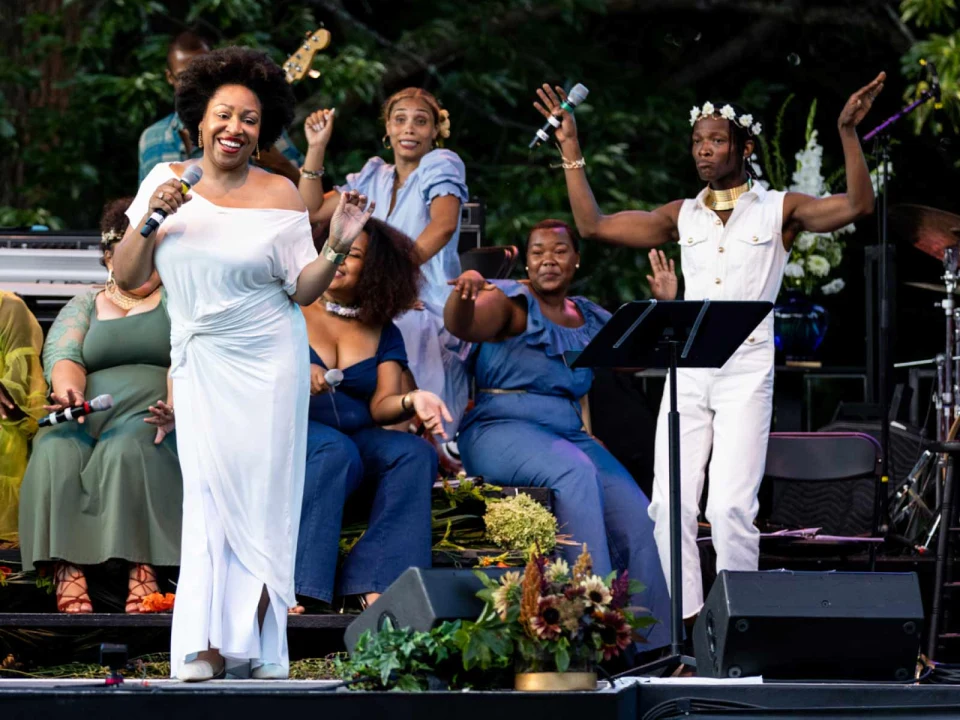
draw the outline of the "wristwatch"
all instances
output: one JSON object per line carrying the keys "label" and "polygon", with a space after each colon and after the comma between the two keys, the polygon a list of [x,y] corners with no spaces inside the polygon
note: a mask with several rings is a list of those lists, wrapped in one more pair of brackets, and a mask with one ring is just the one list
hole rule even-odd
{"label": "wristwatch", "polygon": [[331,247],[329,243],[325,243],[322,248],[321,252],[322,256],[334,265],[342,265],[346,258],[346,254],[337,252]]}

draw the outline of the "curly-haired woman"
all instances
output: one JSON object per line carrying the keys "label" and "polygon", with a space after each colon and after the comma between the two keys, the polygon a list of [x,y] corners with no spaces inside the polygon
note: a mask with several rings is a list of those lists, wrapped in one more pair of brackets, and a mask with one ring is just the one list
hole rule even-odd
{"label": "curly-haired woman", "polygon": [[[416,299],[420,274],[411,240],[383,222],[370,219],[321,300],[304,310],[310,343],[311,389],[307,468],[297,556],[296,581],[297,593],[330,602],[333,594],[342,512],[345,499],[360,487],[370,502],[369,527],[346,558],[340,573],[339,595],[360,595],[365,603],[373,602],[408,566],[430,567],[430,494],[438,463],[434,449],[419,436],[379,428],[417,415],[431,432],[444,439],[444,420],[450,421],[448,410],[436,395],[426,391],[402,392],[402,372],[407,363],[402,338],[392,320]],[[324,376],[335,369],[342,371],[342,381],[331,389]]]}
{"label": "curly-haired woman", "polygon": [[[293,117],[293,96],[280,68],[262,52],[227,47],[196,58],[183,73],[176,95],[177,111],[197,146],[203,148],[202,178],[187,198],[179,190],[185,163],[159,164],[147,177],[127,214],[133,224],[115,252],[115,275],[121,287],[136,287],[156,268],[166,286],[171,324],[171,366],[178,421],[178,445],[184,488],[181,566],[171,642],[172,675],[184,680],[205,680],[224,672],[226,660],[250,664],[254,678],[286,677],[289,665],[286,636],[287,608],[294,604],[294,563],[305,467],[310,376],[306,327],[297,304],[310,305],[322,294],[368,217],[365,197],[343,195],[331,222],[331,236],[319,258],[313,245],[307,212],[296,188],[287,179],[250,166],[250,156],[273,143]],[[159,230],[144,237],[138,232],[151,212],[160,209],[169,215]]]}
{"label": "curly-haired woman", "polygon": [[394,164],[389,164],[379,157],[370,158],[359,172],[347,175],[346,183],[324,195],[320,179],[328,143],[333,131],[335,110],[318,110],[305,120],[305,132],[309,146],[298,186],[314,222],[326,221],[334,210],[339,193],[355,189],[373,199],[378,207],[374,215],[415,240],[415,253],[425,278],[420,290],[421,310],[407,312],[397,317],[396,323],[404,338],[410,369],[417,386],[439,395],[450,408],[454,421],[448,429],[452,437],[466,406],[469,386],[463,364],[468,347],[448,333],[443,327],[443,309],[449,290],[448,282],[460,276],[458,244],[462,203],[469,199],[464,164],[456,153],[439,147],[450,134],[450,117],[431,93],[419,88],[407,88],[392,95],[383,106],[382,118],[386,129],[382,144],[393,152]]}
{"label": "curly-haired woman", "polygon": [[102,394],[113,395],[112,409],[39,430],[21,490],[19,523],[22,561],[25,570],[53,563],[58,611],[69,613],[91,613],[93,609],[84,568],[114,559],[130,563],[125,612],[142,613],[142,598],[159,590],[154,567],[178,565],[180,549],[182,490],[174,436],[168,436],[173,424],[168,382],[170,359],[170,322],[159,278],[154,272],[138,287],[124,292],[113,279],[113,250],[130,223],[125,215],[131,197],[108,202],[101,217],[101,261],[110,272],[105,288],[77,295],[60,311],[47,336],[42,357],[53,399],[50,411]]}

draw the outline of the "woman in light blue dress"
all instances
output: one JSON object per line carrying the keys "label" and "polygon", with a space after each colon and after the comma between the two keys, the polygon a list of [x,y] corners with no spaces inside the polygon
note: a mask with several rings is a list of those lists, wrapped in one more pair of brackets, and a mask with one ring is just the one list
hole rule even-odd
{"label": "woman in light blue dress", "polygon": [[[593,383],[590,369],[570,369],[563,360],[563,352],[583,349],[610,318],[609,313],[585,298],[566,295],[579,263],[578,244],[572,230],[564,222],[549,220],[538,224],[530,234],[526,256],[529,282],[499,281],[488,285],[478,273],[469,270],[459,278],[446,304],[446,323],[451,332],[474,345],[470,362],[478,386],[476,405],[464,419],[458,444],[466,471],[500,485],[551,488],[560,531],[588,546],[596,573],[602,577],[616,569],[645,584],[645,590],[632,598],[631,604],[646,608],[659,622],[650,629],[643,650],[657,649],[669,643],[669,598],[647,510],[649,501],[624,466],[585,430],[580,403]],[[580,551],[578,546],[562,546],[561,551],[572,565]]]}
{"label": "woman in light blue dress", "polygon": [[458,244],[462,203],[469,199],[464,166],[457,153],[438,147],[449,134],[449,117],[431,93],[418,88],[408,88],[393,95],[383,106],[383,119],[387,130],[382,143],[394,153],[394,165],[378,157],[370,158],[359,172],[347,175],[346,183],[325,195],[320,181],[327,144],[332,134],[335,110],[319,110],[308,117],[304,126],[309,146],[299,187],[313,222],[326,222],[333,213],[339,193],[355,189],[377,203],[374,215],[415,240],[415,248],[424,278],[417,307],[394,320],[403,335],[409,366],[417,387],[440,395],[455,419],[447,433],[453,438],[468,398],[468,383],[463,363],[469,348],[443,329],[443,307],[449,292],[449,282],[460,275]]}

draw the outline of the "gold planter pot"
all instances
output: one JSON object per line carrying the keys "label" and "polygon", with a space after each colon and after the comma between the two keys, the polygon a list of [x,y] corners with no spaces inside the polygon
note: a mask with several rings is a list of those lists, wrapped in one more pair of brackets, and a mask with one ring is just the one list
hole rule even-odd
{"label": "gold planter pot", "polygon": [[593,672],[530,672],[528,673],[516,673],[515,678],[515,689],[519,691],[540,692],[586,691],[595,691],[597,684],[597,675]]}

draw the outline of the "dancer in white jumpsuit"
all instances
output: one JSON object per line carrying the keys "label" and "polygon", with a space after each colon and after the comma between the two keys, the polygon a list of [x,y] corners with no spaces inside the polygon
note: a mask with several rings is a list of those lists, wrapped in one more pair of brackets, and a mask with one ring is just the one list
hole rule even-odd
{"label": "dancer in white jumpsuit", "polygon": [[[565,93],[544,84],[535,107],[543,114],[562,117],[556,136],[562,153],[567,187],[578,230],[585,237],[637,248],[655,248],[670,242],[680,242],[686,300],[775,301],[794,239],[801,231],[832,232],[873,211],[874,192],[856,130],[882,88],[886,75],[882,73],[850,97],[839,116],[838,127],[845,159],[848,192],[820,199],[794,192],[767,191],[750,177],[745,167],[762,127],[748,114],[707,103],[691,111],[692,153],[700,178],[709,184],[693,199],[673,201],[650,212],[626,211],[604,216],[599,210],[589,185],[573,118],[559,107]],[[772,411],[774,366],[773,317],[771,312],[720,370],[681,370],[678,375],[678,400],[681,430],[681,521],[684,618],[694,619],[704,602],[699,557],[696,541],[699,504],[709,460],[710,487],[706,516],[711,525],[718,570],[757,570],[760,534],[753,523],[758,509],[757,493],[763,476]],[[665,394],[658,423],[653,498],[649,509],[664,573],[670,575],[667,412],[670,400]],[[652,249],[651,263],[663,263],[662,254]]]}
{"label": "dancer in white jumpsuit", "polygon": [[[263,52],[229,47],[194,59],[181,78],[177,94],[177,112],[204,153],[200,165],[204,173],[187,198],[181,194],[181,180],[189,163],[159,164],[148,174],[129,210],[130,228],[114,253],[114,273],[120,287],[138,287],[156,268],[166,288],[171,322],[171,374],[178,424],[177,443],[183,477],[184,509],[180,570],[171,641],[171,674],[183,680],[205,680],[223,674],[227,660],[248,665],[254,678],[286,678],[289,665],[286,635],[287,608],[294,605],[294,564],[305,470],[309,388],[308,344],[304,319],[296,304],[310,305],[322,294],[373,210],[359,194],[343,195],[332,218],[329,240],[320,257],[314,248],[306,208],[291,181],[251,166],[249,161],[259,144],[269,148],[292,117],[293,98],[282,72]],[[156,209],[168,214],[160,229],[143,238],[139,230]]]}

